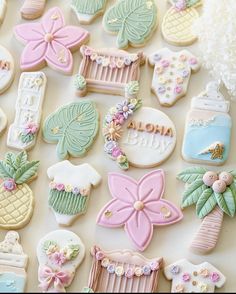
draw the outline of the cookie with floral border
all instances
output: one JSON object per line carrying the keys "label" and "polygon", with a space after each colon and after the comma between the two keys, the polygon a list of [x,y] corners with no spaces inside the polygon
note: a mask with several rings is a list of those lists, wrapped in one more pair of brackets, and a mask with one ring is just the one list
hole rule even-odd
{"label": "cookie with floral border", "polygon": [[125,231],[135,247],[140,251],[144,251],[148,246],[151,241],[153,233],[153,226],[166,226],[180,221],[183,217],[181,211],[172,203],[166,200],[162,199],[165,187],[165,178],[163,170],[155,170],[145,175],[138,181],[135,180],[125,175],[117,173],[108,173],[108,181],[109,189],[113,199],[101,210],[97,218],[97,224],[110,228],[124,227]]}
{"label": "cookie with floral border", "polygon": [[74,278],[77,269],[82,262],[85,255],[85,247],[80,238],[74,233],[68,230],[57,230],[49,233],[40,240],[37,247],[37,256],[39,264],[38,275],[39,284],[39,288],[44,292],[53,292],[62,293],[66,292],[66,288],[70,286]]}
{"label": "cookie with floral border", "polygon": [[47,11],[45,15],[42,17],[42,21],[38,23],[26,23],[15,26],[14,32],[17,39],[26,45],[21,55],[20,66],[21,70],[26,71],[36,71],[44,67],[46,64],[53,69],[65,74],[72,74],[73,68],[73,57],[71,52],[79,49],[81,45],[87,42],[89,38],[89,32],[77,26],[66,26],[61,8],[55,7]]}
{"label": "cookie with floral border", "polygon": [[35,19],[40,17],[43,14],[46,3],[46,0],[24,0],[24,2],[20,10],[22,18],[29,20]]}
{"label": "cookie with floral border", "polygon": [[4,22],[3,21],[5,17],[7,7],[7,3],[6,0],[0,0],[0,24]]}
{"label": "cookie with floral border", "polygon": [[2,94],[4,92],[9,88],[13,81],[15,74],[15,69],[14,60],[10,52],[4,47],[0,45],[0,94]]}

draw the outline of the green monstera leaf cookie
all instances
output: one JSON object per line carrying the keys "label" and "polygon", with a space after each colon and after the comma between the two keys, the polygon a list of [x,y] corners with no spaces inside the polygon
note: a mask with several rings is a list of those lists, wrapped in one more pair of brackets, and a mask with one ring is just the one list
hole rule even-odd
{"label": "green monstera leaf cookie", "polygon": [[129,45],[136,47],[144,45],[147,39],[150,37],[157,25],[157,8],[153,0],[120,0],[112,7],[106,12],[104,16],[103,23],[105,30],[109,32],[118,34],[117,41],[117,48],[125,48]]}
{"label": "green monstera leaf cookie", "polygon": [[70,155],[74,157],[80,157],[84,155],[92,144],[97,134],[98,130],[98,122],[99,116],[97,111],[93,102],[89,101],[85,101],[81,102],[76,102],[63,106],[50,115],[46,120],[44,124],[43,131],[44,138],[46,142],[51,143],[57,143],[57,154],[59,159],[65,159]]}

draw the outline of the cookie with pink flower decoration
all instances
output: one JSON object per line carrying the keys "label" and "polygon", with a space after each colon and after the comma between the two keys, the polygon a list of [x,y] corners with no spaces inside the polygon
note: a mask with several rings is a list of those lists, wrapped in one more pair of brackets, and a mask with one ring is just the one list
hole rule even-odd
{"label": "cookie with pink flower decoration", "polygon": [[108,176],[108,185],[113,199],[101,210],[97,218],[97,223],[102,226],[110,228],[124,227],[125,231],[135,247],[140,251],[144,251],[148,246],[152,238],[154,226],[163,226],[173,224],[180,221],[183,216],[180,210],[172,203],[166,200],[162,199],[165,187],[165,178],[163,170],[155,170],[145,175],[138,181],[119,173],[110,173]]}
{"label": "cookie with pink flower decoration", "polygon": [[20,64],[21,70],[28,71],[38,70],[47,65],[52,68],[65,74],[71,74],[73,69],[73,57],[71,52],[80,48],[80,46],[88,41],[89,35],[88,31],[76,26],[66,26],[65,23],[62,11],[57,6],[47,11],[45,15],[42,18],[41,22],[37,23],[28,23],[17,25],[14,30],[17,39],[26,45],[21,55]]}

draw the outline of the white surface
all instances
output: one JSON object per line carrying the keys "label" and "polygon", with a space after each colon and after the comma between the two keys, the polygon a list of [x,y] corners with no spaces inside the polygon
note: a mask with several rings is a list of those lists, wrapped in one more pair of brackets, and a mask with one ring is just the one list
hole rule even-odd
{"label": "white surface", "polygon": [[[220,291],[235,291],[236,237],[235,230],[236,220],[225,216],[223,227],[218,244],[214,251],[209,256],[198,256],[189,252],[188,247],[196,230],[200,223],[195,214],[194,208],[187,208],[184,212],[184,219],[179,223],[169,227],[155,228],[152,241],[144,254],[148,258],[163,256],[166,265],[186,257],[193,263],[209,262],[221,271],[227,277],[226,285]],[[70,229],[79,235],[86,247],[86,257],[78,270],[73,283],[67,291],[80,291],[87,283],[92,259],[89,254],[91,246],[97,244],[106,250],[119,249],[132,249],[132,246],[123,229],[112,229],[100,227],[95,224],[96,218],[99,211],[111,198],[107,184],[107,172],[120,172],[116,165],[103,151],[103,139],[100,131],[93,147],[83,159],[72,159],[72,164],[90,163],[104,177],[100,186],[92,191],[87,214],[78,218]],[[36,146],[29,153],[30,159],[39,159],[41,163],[38,178],[29,185],[34,192],[36,202],[33,216],[29,224],[23,229],[19,231],[23,248],[29,259],[27,291],[38,291],[36,246],[39,240],[49,232],[59,228],[52,212],[48,207],[47,202],[49,181],[47,177],[47,168],[57,162],[56,145],[45,143],[42,138],[42,134],[40,129]],[[161,107],[157,99],[151,92],[151,84],[153,69],[146,65],[141,68],[141,90],[140,95],[143,99],[144,105],[155,107],[165,112],[175,124],[178,136],[176,149],[172,155],[160,168],[164,168],[166,175],[166,188],[164,197],[179,206],[184,184],[176,180],[176,174],[186,167],[191,166],[181,159],[181,149],[186,112],[189,110],[191,102],[190,98],[197,95],[204,90],[207,82],[211,80],[207,72],[202,69],[197,73],[192,75],[187,96],[178,101],[172,108]],[[44,72],[47,76],[48,81],[43,110],[42,121],[53,111],[64,104],[81,99],[92,99],[96,104],[101,116],[100,126],[102,126],[102,120],[108,109],[123,99],[122,97],[103,94],[90,93],[84,98],[76,97],[73,85],[73,77],[60,74],[49,68],[44,68]],[[7,115],[9,124],[13,122],[15,114],[14,107],[17,96],[18,81],[20,76],[19,65],[19,58],[24,46],[14,38],[12,31],[15,24],[27,22],[21,19],[20,10],[24,0],[9,0],[5,20],[0,28],[1,44],[7,47],[14,56],[16,64],[16,76],[13,84],[9,90],[0,96],[0,106]],[[98,17],[92,25],[82,26],[91,32],[91,38],[89,45],[96,47],[114,47],[116,37],[105,33],[101,26],[102,18]],[[148,55],[165,46],[174,49],[178,49],[165,43],[161,36],[160,25],[145,47],[137,49],[129,48],[129,52],[136,52],[142,50]],[[79,25],[77,19],[71,9],[69,0],[51,0],[47,2],[46,9],[58,5],[63,9],[67,24]],[[236,167],[236,158],[235,154],[236,144],[235,129],[233,125],[232,134],[232,145],[229,160],[220,170],[230,170]],[[126,174],[138,179],[152,169],[140,169],[131,167]],[[169,291],[172,284],[161,275],[159,283],[159,291]],[[6,147],[7,131],[1,136],[0,145],[1,158],[10,149]],[[160,22],[169,5],[165,0],[158,0]],[[81,59],[79,52],[74,54],[74,74],[77,73]],[[232,117],[236,118],[236,105],[232,101],[230,113]],[[195,55],[198,51],[197,44],[188,47]],[[4,238],[5,232],[1,231],[0,237]],[[109,6],[115,1],[108,1]],[[220,169],[218,167],[210,168],[214,170]]]}

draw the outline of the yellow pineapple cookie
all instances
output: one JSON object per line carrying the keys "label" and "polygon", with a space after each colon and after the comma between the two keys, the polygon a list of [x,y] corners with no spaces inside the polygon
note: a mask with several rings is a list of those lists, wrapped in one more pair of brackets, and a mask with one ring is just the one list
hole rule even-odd
{"label": "yellow pineapple cookie", "polygon": [[170,9],[166,13],[163,19],[162,26],[162,34],[165,40],[169,43],[173,45],[180,46],[185,46],[193,44],[197,40],[197,36],[193,33],[192,28],[194,22],[199,18],[199,14],[195,8],[202,4],[202,0],[168,0],[172,5]]}
{"label": "yellow pineapple cookie", "polygon": [[29,182],[36,178],[37,174],[37,170],[39,165],[39,161],[27,161],[27,152],[23,151],[16,155],[11,152],[6,153],[5,159],[0,161],[0,177],[3,181],[0,187],[0,229],[16,229],[24,227],[30,220],[33,212],[34,200],[33,193],[27,184]]}

